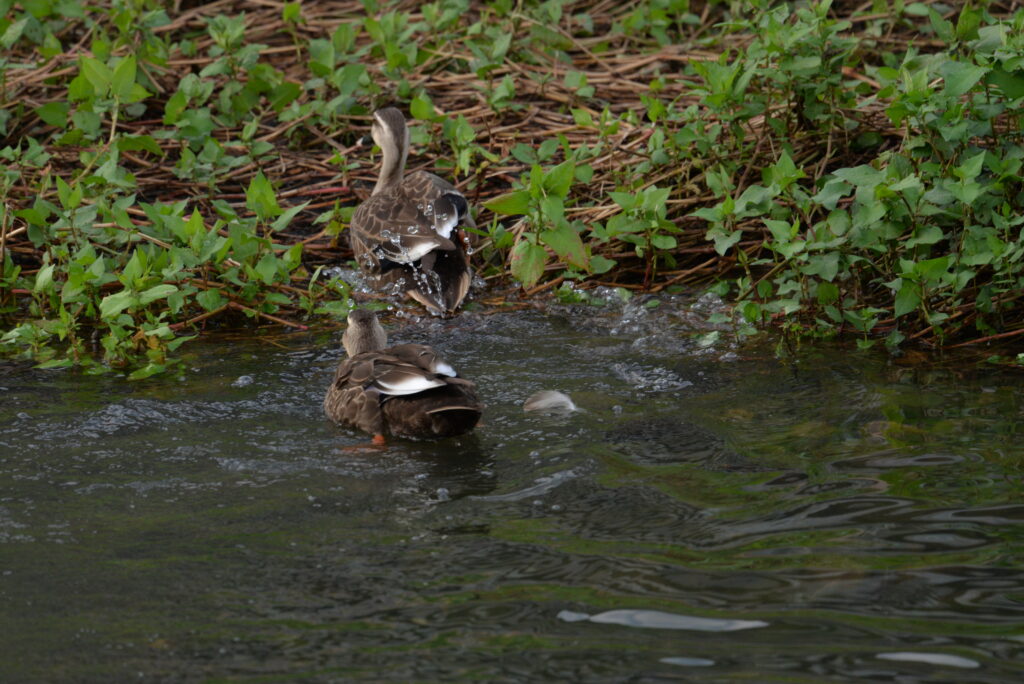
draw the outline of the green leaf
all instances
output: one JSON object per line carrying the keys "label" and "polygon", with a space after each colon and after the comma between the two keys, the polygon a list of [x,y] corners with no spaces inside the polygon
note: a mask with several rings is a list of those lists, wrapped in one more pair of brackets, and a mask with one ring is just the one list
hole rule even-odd
{"label": "green leaf", "polygon": [[960,11],[956,27],[956,34],[960,41],[970,41],[978,38],[978,31],[982,18],[981,13],[971,8],[969,4]]}
{"label": "green leaf", "polygon": [[56,179],[56,184],[58,192],[58,197],[63,208],[70,211],[76,209],[81,203],[83,192],[81,186],[77,184],[72,188],[59,175]]}
{"label": "green leaf", "polygon": [[784,189],[796,181],[806,176],[802,169],[798,169],[787,152],[783,150],[782,154],[776,163],[768,168],[768,175],[773,183]]}
{"label": "green leaf", "polygon": [[989,72],[986,77],[987,83],[995,86],[1001,90],[1008,99],[1014,100],[1024,97],[1024,70],[1018,69],[1011,73],[1000,67],[996,67]]}
{"label": "green leaf", "polygon": [[309,204],[309,201],[308,201],[284,211],[273,223],[271,227],[274,231],[282,230],[288,226],[295,216]]}
{"label": "green leaf", "polygon": [[896,294],[894,306],[894,313],[897,318],[911,312],[915,311],[919,306],[921,301],[918,286],[910,280],[903,280],[900,289]]}
{"label": "green leaf", "polygon": [[543,187],[545,191],[558,197],[565,198],[574,178],[575,160],[569,159],[547,171],[543,179]]}
{"label": "green leaf", "polygon": [[134,295],[131,290],[126,289],[116,293],[106,296],[101,300],[100,307],[100,314],[102,318],[113,318],[132,305]]}
{"label": "green leaf", "polygon": [[615,260],[606,258],[601,255],[592,255],[590,258],[590,268],[592,273],[596,275],[602,274],[607,272],[617,264]]}
{"label": "green leaf", "polygon": [[308,42],[307,47],[311,58],[308,64],[311,72],[315,75],[323,78],[329,76],[333,73],[336,62],[335,49],[332,41],[321,39],[313,39]]}
{"label": "green leaf", "polygon": [[302,92],[302,88],[300,84],[290,81],[286,81],[274,87],[268,96],[269,104],[274,111],[279,114],[293,102]]}
{"label": "green leaf", "polygon": [[228,300],[222,296],[218,289],[211,288],[203,291],[196,295],[196,301],[207,311],[212,311],[217,309],[226,304]]}
{"label": "green leaf", "polygon": [[944,93],[954,97],[958,97],[970,91],[988,72],[987,68],[953,60],[948,60],[938,69],[945,81]]}
{"label": "green leaf", "polygon": [[907,240],[906,247],[913,247],[919,245],[929,245],[937,243],[945,237],[944,233],[941,228],[935,225],[928,225],[918,229],[914,236]]}
{"label": "green leaf", "polygon": [[297,23],[302,19],[301,14],[301,2],[286,2],[282,10],[282,20],[287,23]]}
{"label": "green leaf", "polygon": [[92,87],[95,94],[101,97],[107,94],[110,87],[113,76],[111,69],[97,59],[84,56],[80,58],[80,68],[81,72]]}
{"label": "green leaf", "polygon": [[822,205],[831,211],[835,209],[839,200],[844,197],[851,191],[852,187],[850,183],[841,178],[833,178],[826,182],[820,191],[812,197],[812,200]]}
{"label": "green leaf", "polygon": [[946,255],[944,256],[918,262],[914,265],[914,272],[930,283],[935,283],[939,282],[942,276],[947,273],[948,269],[950,256]]}
{"label": "green leaf", "polygon": [[770,219],[763,219],[764,224],[768,227],[775,241],[782,243],[790,242],[796,235],[799,229],[799,224],[795,222],[793,223],[786,221]]}
{"label": "green leaf", "polygon": [[732,246],[739,242],[742,235],[742,230],[736,230],[727,234],[720,232],[713,233],[709,231],[708,238],[713,239],[716,252],[720,255],[724,255]]}
{"label": "green leaf", "polygon": [[122,136],[117,138],[117,149],[120,151],[146,151],[161,157],[165,154],[163,150],[152,136],[148,135],[138,135],[136,136]]}
{"label": "green leaf", "polygon": [[628,211],[634,208],[639,198],[638,195],[632,193],[615,191],[608,192],[608,196],[620,207],[625,211]]}
{"label": "green leaf", "polygon": [[527,240],[522,240],[515,245],[512,253],[510,269],[513,277],[519,280],[524,287],[532,287],[539,279],[543,273],[547,258],[547,252],[542,246],[532,243]]}
{"label": "green leaf", "polygon": [[256,265],[255,270],[265,285],[270,285],[274,282],[278,269],[278,260],[276,256],[271,253],[266,253]]}
{"label": "green leaf", "polygon": [[437,117],[433,104],[426,95],[418,95],[410,101],[410,115],[417,120],[428,121],[434,121]]}
{"label": "green leaf", "polygon": [[[934,9],[928,6],[925,13],[929,16],[931,25],[938,39],[945,43],[951,43],[954,39],[953,27],[952,23],[945,19]],[[924,3],[915,3],[907,6],[908,14],[911,7],[921,5]]]}
{"label": "green leaf", "polygon": [[144,379],[163,372],[166,370],[166,365],[154,362],[150,362],[145,366],[134,371],[127,376],[128,380],[132,381]]}
{"label": "green leaf", "polygon": [[652,246],[658,249],[667,250],[673,249],[678,245],[675,237],[668,235],[653,235],[651,238],[651,242]]}
{"label": "green leaf", "polygon": [[[20,40],[31,17],[26,15],[20,19],[8,25],[2,36],[0,36],[0,46],[6,49],[11,47]],[[6,6],[9,10],[10,5]]]}
{"label": "green leaf", "polygon": [[484,207],[497,214],[508,215],[521,215],[527,213],[529,206],[530,195],[528,191],[520,190],[504,194],[488,201],[484,203]]}
{"label": "green leaf", "polygon": [[591,115],[587,110],[581,109],[570,109],[571,112],[574,118],[576,125],[582,127],[593,127],[594,125],[593,119]]}
{"label": "green leaf", "polygon": [[50,359],[33,367],[39,369],[68,368],[74,365],[73,359],[66,358],[61,359]]}
{"label": "green leaf", "polygon": [[55,101],[43,105],[35,109],[36,114],[47,124],[61,128],[67,128],[69,106],[67,102]]}
{"label": "green leaf", "polygon": [[552,195],[543,198],[540,203],[540,209],[548,225],[556,226],[564,223],[564,212],[565,214],[563,199],[560,197]]}
{"label": "green leaf", "polygon": [[839,300],[839,288],[834,283],[828,282],[820,282],[817,286],[816,294],[819,305],[824,306],[834,303]]}
{"label": "green leaf", "polygon": [[986,154],[984,150],[965,160],[962,164],[954,168],[954,173],[960,178],[964,180],[974,180],[980,174]]}
{"label": "green leaf", "polygon": [[179,121],[188,104],[189,98],[183,90],[179,89],[169,98],[165,106],[165,112],[163,120],[163,125],[173,125]]}
{"label": "green leaf", "polygon": [[114,69],[111,81],[112,91],[114,97],[123,102],[129,101],[133,91],[135,84],[137,69],[136,57],[133,55],[129,55],[120,61]]}
{"label": "green leaf", "polygon": [[839,169],[833,175],[855,186],[860,187],[864,186],[873,187],[884,181],[884,173],[868,165],[859,165],[861,166]]}
{"label": "green leaf", "polygon": [[256,213],[259,219],[263,220],[280,215],[282,211],[278,204],[271,184],[262,171],[258,171],[251,181],[246,191],[246,207]]}
{"label": "green leaf", "polygon": [[47,291],[53,285],[53,278],[54,264],[49,264],[41,268],[37,273],[32,291],[36,293]]}
{"label": "green leaf", "polygon": [[144,291],[139,294],[139,303],[143,306],[147,305],[159,299],[164,298],[173,293],[178,291],[177,286],[170,284],[159,284]]}
{"label": "green leaf", "polygon": [[839,252],[828,252],[821,254],[817,254],[809,258],[808,262],[800,269],[804,274],[811,275],[816,275],[826,281],[830,282],[834,280],[838,272],[839,256]]}
{"label": "green leaf", "polygon": [[584,246],[578,233],[571,226],[563,225],[556,229],[540,232],[540,240],[549,246],[559,258],[580,269],[588,269],[587,258]]}

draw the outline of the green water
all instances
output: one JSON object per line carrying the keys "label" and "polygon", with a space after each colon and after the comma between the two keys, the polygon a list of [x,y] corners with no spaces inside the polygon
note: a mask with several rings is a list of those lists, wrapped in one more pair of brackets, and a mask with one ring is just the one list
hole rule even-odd
{"label": "green water", "polygon": [[[195,343],[185,378],[135,382],[0,365],[0,681],[72,681],[546,681],[1015,682],[1024,677],[1024,504],[1021,500],[1023,374],[936,359],[924,367],[833,347],[804,350],[789,364],[758,348],[698,347],[690,335],[703,313],[689,301],[666,298],[656,310],[569,308],[389,324],[394,341],[430,342],[478,386],[489,407],[475,436],[435,443],[395,442],[383,453],[349,449],[368,440],[324,421],[319,406],[339,351],[337,334],[234,338]],[[543,387],[567,391],[584,410],[569,416],[524,415],[521,400]]]}

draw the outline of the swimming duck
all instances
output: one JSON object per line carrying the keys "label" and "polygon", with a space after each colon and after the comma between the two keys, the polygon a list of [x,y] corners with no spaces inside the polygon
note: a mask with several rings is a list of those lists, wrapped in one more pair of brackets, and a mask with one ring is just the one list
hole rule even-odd
{"label": "swimming duck", "polygon": [[389,107],[374,112],[371,136],[382,152],[381,170],[371,196],[356,209],[350,224],[350,242],[358,266],[374,279],[376,287],[396,286],[435,314],[450,315],[461,305],[468,291],[471,280],[466,235],[460,226],[475,227],[466,199],[453,185],[432,173],[418,171],[403,177],[409,146],[409,132],[402,114],[397,108]]}
{"label": "swimming duck", "polygon": [[407,343],[388,348],[386,334],[373,311],[355,310],[349,314],[342,342],[349,357],[341,361],[324,401],[325,414],[333,421],[371,433],[375,445],[385,445],[384,433],[410,438],[435,438],[459,435],[472,430],[481,418],[483,405],[477,397],[475,383],[457,376],[456,371],[429,346]]}

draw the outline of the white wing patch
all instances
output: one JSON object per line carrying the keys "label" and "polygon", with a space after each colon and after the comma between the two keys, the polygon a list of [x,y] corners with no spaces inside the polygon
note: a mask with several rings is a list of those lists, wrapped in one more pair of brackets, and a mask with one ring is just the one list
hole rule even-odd
{"label": "white wing patch", "polygon": [[437,379],[429,378],[419,375],[408,374],[396,379],[386,377],[378,378],[375,384],[386,394],[394,396],[401,396],[414,394],[445,385],[444,381]]}
{"label": "white wing patch", "polygon": [[402,248],[402,256],[405,258],[395,260],[403,263],[412,263],[420,259],[434,249],[439,246],[438,243],[427,240],[420,240],[408,247]]}
{"label": "white wing patch", "polygon": [[435,232],[446,239],[450,239],[452,231],[458,223],[458,213],[453,209],[451,214],[443,213],[437,214],[435,218]]}
{"label": "white wing patch", "polygon": [[454,378],[457,374],[453,367],[441,359],[436,359],[432,370],[436,373]]}

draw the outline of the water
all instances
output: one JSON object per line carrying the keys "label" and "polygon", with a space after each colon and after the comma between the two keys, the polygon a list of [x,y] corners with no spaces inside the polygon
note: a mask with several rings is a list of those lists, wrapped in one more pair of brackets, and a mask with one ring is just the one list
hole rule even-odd
{"label": "water", "polygon": [[[554,307],[549,311],[413,320],[388,327],[395,341],[430,342],[479,387],[488,407],[475,435],[436,443],[395,441],[383,452],[354,449],[369,439],[325,422],[319,405],[341,348],[338,333],[232,337],[191,345],[190,369],[182,380],[154,379],[138,383],[6,365],[0,367],[0,666],[3,682],[216,681],[559,681],[1016,682],[1024,675],[1021,465],[1022,375],[937,359],[925,367],[830,347],[803,350],[794,364],[779,362],[767,349],[697,344],[692,334],[707,312],[685,299],[666,297],[659,306]],[[522,401],[542,388],[566,391],[581,410],[550,415],[522,412]]]}

